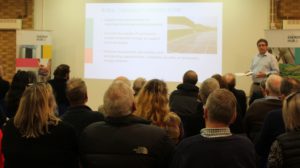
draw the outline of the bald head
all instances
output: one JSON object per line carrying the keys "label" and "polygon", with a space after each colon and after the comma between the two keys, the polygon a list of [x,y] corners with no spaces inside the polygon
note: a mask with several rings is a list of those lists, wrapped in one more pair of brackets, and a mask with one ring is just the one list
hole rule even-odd
{"label": "bald head", "polygon": [[186,72],[185,73],[183,77],[183,83],[189,84],[196,85],[196,84],[198,81],[198,77],[196,72],[192,70],[190,70]]}
{"label": "bald head", "polygon": [[228,89],[230,89],[230,90],[234,88],[236,84],[236,82],[235,75],[231,73],[228,73],[224,75],[223,78],[227,85]]}
{"label": "bald head", "polygon": [[123,76],[119,76],[113,80],[113,83],[119,81],[121,81],[125,83],[130,87],[131,87],[131,83],[129,79],[127,77]]}
{"label": "bald head", "polygon": [[270,75],[266,81],[266,91],[268,96],[280,96],[281,94],[280,95],[280,90],[282,78],[281,76],[273,74],[274,75]]}

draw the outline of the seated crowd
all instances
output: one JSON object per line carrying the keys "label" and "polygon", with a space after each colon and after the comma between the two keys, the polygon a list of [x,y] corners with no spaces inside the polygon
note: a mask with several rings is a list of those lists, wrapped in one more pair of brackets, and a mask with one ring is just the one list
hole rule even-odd
{"label": "seated crowd", "polygon": [[87,87],[84,81],[79,78],[69,79],[70,66],[63,64],[58,66],[54,72],[54,79],[44,82],[38,82],[34,73],[27,71],[18,71],[10,84],[1,78],[2,70],[0,66],[0,140],[2,140],[0,161],[0,165],[9,168],[26,167],[79,168],[114,167],[177,168],[209,167],[214,168],[258,168],[300,167],[300,131],[300,82],[296,79],[271,75],[260,84],[265,97],[254,100],[247,108],[247,99],[244,91],[235,88],[236,82],[234,74],[229,73],[222,76],[217,74],[203,81],[198,88],[198,74],[190,69],[183,76],[182,82],[169,96],[167,85],[164,81],[157,79],[151,79],[147,81],[142,77],[135,80],[132,87],[130,81],[125,77],[121,76],[112,81],[105,93],[98,111],[94,111],[86,105],[88,98]]}

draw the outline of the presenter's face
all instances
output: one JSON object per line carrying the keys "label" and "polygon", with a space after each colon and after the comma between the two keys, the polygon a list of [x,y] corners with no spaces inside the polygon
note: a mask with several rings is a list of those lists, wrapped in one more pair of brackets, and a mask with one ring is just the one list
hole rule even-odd
{"label": "presenter's face", "polygon": [[257,46],[260,54],[265,54],[267,51],[268,46],[265,44],[267,43],[261,42],[260,43],[259,42]]}

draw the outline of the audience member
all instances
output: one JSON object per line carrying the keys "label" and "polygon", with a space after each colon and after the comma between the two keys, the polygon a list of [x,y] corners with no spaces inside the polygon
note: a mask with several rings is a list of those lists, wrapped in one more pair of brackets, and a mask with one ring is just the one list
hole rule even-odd
{"label": "audience member", "polygon": [[[123,76],[119,76],[113,80],[112,83],[120,81],[125,83],[126,84],[130,87],[131,87],[131,83],[129,79],[127,77]],[[104,107],[102,103],[98,108],[98,110],[97,111],[103,114],[104,112]]]}
{"label": "audience member", "polygon": [[58,115],[60,116],[65,113],[65,112],[69,106],[69,102],[66,96],[66,84],[69,79],[70,69],[69,65],[63,64],[61,64],[55,69],[54,74],[54,79],[52,79],[48,81],[52,87],[58,107]]}
{"label": "audience member", "polygon": [[140,77],[136,79],[133,84],[134,96],[137,96],[139,92],[142,88],[146,82],[145,78]]}
{"label": "audience member", "polygon": [[[277,136],[285,132],[284,121],[283,123],[282,113],[282,109],[277,109],[268,113],[266,117],[260,134],[257,140],[256,149],[257,153],[260,157],[259,162],[259,167],[264,168],[268,167],[267,166],[267,160],[270,150],[270,148],[272,144],[275,140]],[[299,91],[300,89],[300,82],[296,79],[286,77],[282,79],[281,84],[280,90],[281,94],[281,98],[283,101],[285,97],[286,97],[293,92]]]}
{"label": "audience member", "polygon": [[207,99],[211,92],[213,92],[215,90],[220,88],[219,82],[215,79],[213,78],[209,78],[202,82],[202,83],[200,87],[200,90],[199,95],[201,100],[204,105],[206,104]]}
{"label": "audience member", "polygon": [[286,133],[282,134],[276,138],[276,140],[272,145],[268,160],[268,168],[296,168],[300,167],[300,148],[299,144],[300,134],[299,130],[300,126],[300,92],[294,92],[285,98],[282,112],[284,124],[286,129]]}
{"label": "audience member", "polygon": [[245,126],[245,130],[249,138],[253,141],[256,139],[262,127],[265,117],[270,111],[281,108],[282,107],[282,103],[280,99],[280,87],[282,78],[278,75],[273,75],[269,76],[266,82],[266,93],[267,95],[264,100],[253,102],[247,110],[244,122]]}
{"label": "audience member", "polygon": [[236,84],[236,80],[235,75],[231,73],[228,73],[223,76],[224,80],[226,83],[229,91],[231,91],[233,93],[237,100],[237,104],[238,104],[241,110],[242,118],[244,117],[247,107],[247,100],[245,92],[242,90],[237,89],[235,88]]}
{"label": "audience member", "polygon": [[26,71],[18,70],[16,74],[14,75],[10,88],[7,93],[5,97],[5,106],[4,110],[6,111],[6,116],[10,118],[14,117],[19,105],[20,99],[26,87],[31,84],[36,82],[37,80],[36,76],[32,73]]}
{"label": "audience member", "polygon": [[68,125],[60,121],[54,114],[56,104],[50,84],[38,83],[26,88],[21,98],[19,107],[14,118],[8,121],[8,122],[3,129],[3,134],[2,147],[5,159],[5,167],[8,168],[33,167],[57,167],[64,168],[62,167],[74,168],[78,167],[78,151],[75,131]]}
{"label": "audience member", "polygon": [[151,79],[153,80],[148,81],[142,89],[139,94],[137,100],[135,115],[136,115],[152,122],[152,124],[162,128],[166,130],[169,136],[173,141],[176,145],[181,139],[183,135],[183,130],[179,116],[175,113],[170,111],[168,102],[167,87],[166,83],[161,80],[155,79]]}
{"label": "audience member", "polygon": [[226,82],[223,77],[219,74],[215,74],[212,76],[210,77],[213,78],[217,80],[220,86],[220,88],[227,88],[228,87]]}
{"label": "audience member", "polygon": [[159,168],[168,167],[168,162],[174,147],[172,144],[165,131],[155,126],[149,125],[150,122],[132,115],[134,103],[134,98],[132,89],[125,83],[121,81],[113,82],[104,95],[104,110],[106,118],[105,122],[97,122],[90,125],[84,130],[81,136],[80,143],[81,162],[83,168],[95,168],[102,167],[109,168],[130,167]]}
{"label": "audience member", "polygon": [[251,102],[249,102],[249,106],[254,102],[260,101],[262,100],[266,100],[265,99],[267,95],[266,90],[266,79],[264,79],[260,82],[260,86],[261,92],[263,96],[264,97],[258,97],[253,99],[253,102]]}
{"label": "audience member", "polygon": [[123,76],[119,76],[112,81],[114,82],[121,81],[125,83],[130,87],[131,87],[131,83],[129,79],[127,77]]}
{"label": "audience member", "polygon": [[2,140],[3,136],[2,129],[0,129],[0,168],[4,168],[4,157],[2,149]]}
{"label": "audience member", "polygon": [[230,129],[232,133],[236,134],[240,134],[244,133],[243,124],[243,120],[246,110],[246,96],[244,91],[236,89],[235,86],[236,82],[235,77],[235,75],[231,73],[226,73],[222,78],[226,85],[228,90],[232,92],[236,98],[237,100],[237,106],[236,108],[237,112],[237,116],[235,122],[234,122],[230,125]]}
{"label": "audience member", "polygon": [[235,120],[236,114],[236,100],[233,94],[227,90],[223,89],[217,89],[210,94],[204,109],[205,127],[200,134],[185,139],[178,145],[171,163],[170,168],[195,168],[202,167],[225,168],[255,168],[255,151],[252,143],[245,137],[234,135],[230,132],[229,125]]}
{"label": "audience member", "polygon": [[98,112],[93,112],[90,107],[89,107],[84,104],[88,101],[87,88],[85,82],[81,79],[77,78],[73,78],[68,81],[67,84],[66,94],[68,99],[70,103],[70,106],[65,113],[61,116],[62,120],[67,122],[70,123],[74,128],[77,133],[78,137],[84,129],[85,127],[94,122],[101,121],[105,120],[103,114]]}
{"label": "audience member", "polygon": [[204,126],[203,118],[203,104],[198,100],[199,88],[196,86],[198,79],[196,72],[190,70],[186,72],[185,73],[183,77],[183,83],[182,83],[177,86],[177,90],[173,91],[170,96],[170,103],[169,101],[171,111],[175,112],[181,119],[183,125],[184,131],[184,137],[187,137],[195,135],[199,133],[201,128],[205,127]]}

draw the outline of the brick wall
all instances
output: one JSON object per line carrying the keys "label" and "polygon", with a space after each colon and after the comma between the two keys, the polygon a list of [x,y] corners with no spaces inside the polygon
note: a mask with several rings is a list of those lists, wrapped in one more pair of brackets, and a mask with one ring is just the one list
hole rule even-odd
{"label": "brick wall", "polygon": [[[23,18],[22,23],[22,28],[25,29],[32,29],[33,27],[33,0],[0,0],[0,19],[19,19]],[[11,80],[15,72],[16,47],[16,31],[14,30],[0,30],[0,64],[3,66],[4,70],[4,78],[8,80]],[[26,5],[27,3],[27,16],[25,16]]]}
{"label": "brick wall", "polygon": [[[275,4],[275,9],[274,7],[275,13],[274,17],[276,26],[277,29],[282,29],[282,20],[292,19],[299,20],[300,20],[300,0],[283,0],[277,1],[279,0],[274,0]],[[271,14],[272,9],[272,5],[271,7],[270,16],[270,20],[271,22],[271,18],[272,12]],[[269,0],[271,5],[271,1],[273,0]]]}

